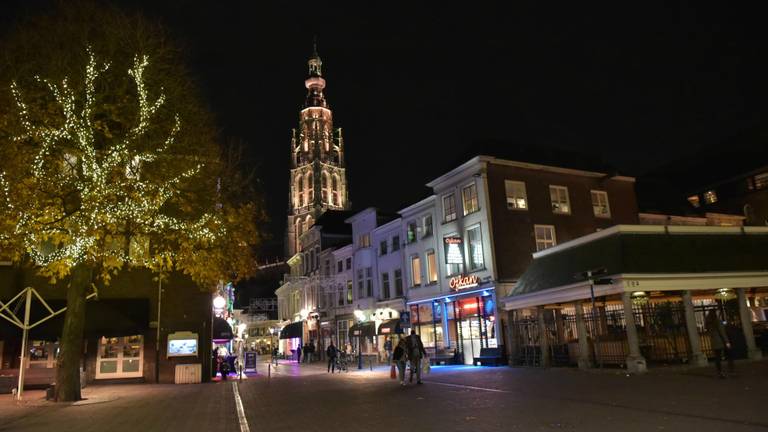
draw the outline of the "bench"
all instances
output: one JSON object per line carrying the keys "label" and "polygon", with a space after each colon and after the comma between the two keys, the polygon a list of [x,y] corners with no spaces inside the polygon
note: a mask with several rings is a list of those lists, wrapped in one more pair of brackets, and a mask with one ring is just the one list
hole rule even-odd
{"label": "bench", "polygon": [[492,364],[496,366],[503,362],[503,347],[498,347],[496,348],[481,348],[480,355],[475,357],[473,363],[475,365],[481,364],[480,365]]}
{"label": "bench", "polygon": [[456,363],[456,355],[454,350],[447,350],[445,351],[441,351],[429,357],[431,365],[452,364]]}

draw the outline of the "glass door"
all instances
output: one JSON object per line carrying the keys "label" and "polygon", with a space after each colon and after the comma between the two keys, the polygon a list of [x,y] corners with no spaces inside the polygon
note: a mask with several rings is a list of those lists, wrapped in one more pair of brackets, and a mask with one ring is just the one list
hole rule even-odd
{"label": "glass door", "polygon": [[96,375],[96,379],[121,378],[141,377],[143,374],[142,370],[143,360],[143,337],[140,335],[120,337],[102,337],[99,342],[99,347],[97,359]]}

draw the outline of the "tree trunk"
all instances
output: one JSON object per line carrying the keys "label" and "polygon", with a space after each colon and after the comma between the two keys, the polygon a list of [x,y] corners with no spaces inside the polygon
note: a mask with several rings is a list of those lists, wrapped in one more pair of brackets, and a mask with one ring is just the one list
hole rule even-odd
{"label": "tree trunk", "polygon": [[86,292],[91,280],[91,270],[86,264],[79,264],[73,268],[67,293],[67,306],[62,335],[60,342],[60,354],[57,361],[57,370],[55,392],[55,401],[64,402],[81,400],[80,370],[83,342],[83,333],[85,321]]}

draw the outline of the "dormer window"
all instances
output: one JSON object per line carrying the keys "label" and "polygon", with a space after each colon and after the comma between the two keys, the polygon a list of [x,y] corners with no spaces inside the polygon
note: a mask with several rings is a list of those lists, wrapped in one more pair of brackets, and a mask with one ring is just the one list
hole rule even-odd
{"label": "dormer window", "polygon": [[713,190],[709,190],[703,194],[705,202],[708,204],[713,204],[717,202],[718,198],[716,192]]}

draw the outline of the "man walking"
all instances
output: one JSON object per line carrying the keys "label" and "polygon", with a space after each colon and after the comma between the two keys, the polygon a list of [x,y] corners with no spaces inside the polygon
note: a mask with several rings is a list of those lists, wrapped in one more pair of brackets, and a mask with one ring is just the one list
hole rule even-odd
{"label": "man walking", "polygon": [[728,337],[723,324],[719,319],[715,310],[711,309],[707,314],[706,319],[706,325],[711,341],[711,346],[715,355],[715,364],[719,378],[725,378],[726,376],[722,369],[722,356],[725,355],[728,363],[728,369],[729,373],[734,373],[734,364],[731,352],[731,343]]}
{"label": "man walking", "polygon": [[384,344],[384,348],[386,355],[386,363],[389,364],[392,360],[393,344],[391,338],[387,337],[385,342]]}
{"label": "man walking", "polygon": [[412,328],[411,333],[406,342],[408,349],[408,355],[410,363],[409,383],[413,381],[413,375],[415,370],[417,377],[417,384],[422,384],[421,377],[421,359],[427,355],[421,339],[419,335]]}
{"label": "man walking", "polygon": [[335,372],[335,367],[337,355],[338,353],[336,348],[332,340],[330,344],[326,350],[326,354],[328,359],[328,372],[333,373]]}

